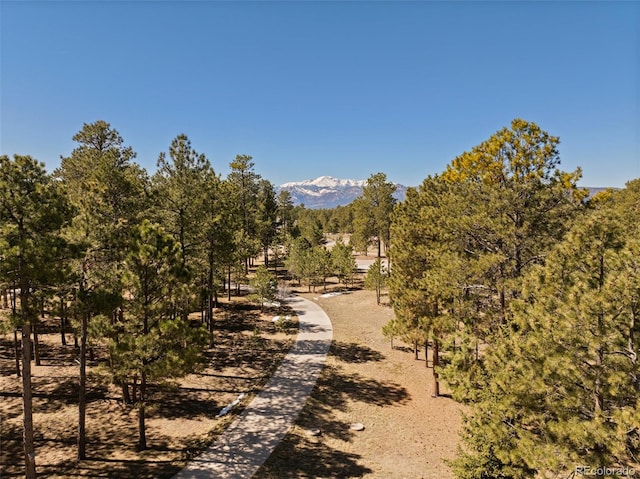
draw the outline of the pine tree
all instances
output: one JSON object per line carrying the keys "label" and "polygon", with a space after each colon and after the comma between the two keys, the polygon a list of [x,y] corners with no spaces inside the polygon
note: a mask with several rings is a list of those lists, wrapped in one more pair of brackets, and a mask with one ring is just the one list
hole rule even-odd
{"label": "pine tree", "polygon": [[[126,147],[120,134],[105,121],[86,124],[72,139],[78,144],[69,157],[62,157],[60,168],[55,171],[56,176],[62,180],[76,213],[71,226],[66,232],[67,236],[79,246],[82,253],[79,259],[72,261],[72,273],[69,278],[68,287],[74,300],[72,311],[79,323],[80,337],[78,448],[78,459],[86,459],[85,419],[86,415],[86,358],[89,323],[92,318],[99,315],[109,317],[116,323],[122,300],[122,292],[119,276],[121,265],[132,230],[148,211],[146,173],[132,161],[136,156],[131,147]],[[127,384],[122,384],[124,396],[127,397]]]}
{"label": "pine tree", "polygon": [[204,206],[207,182],[213,174],[211,166],[204,154],[200,154],[191,147],[191,142],[185,134],[180,134],[170,143],[168,159],[164,151],[158,158],[156,174],[152,177],[156,202],[159,213],[158,218],[181,247],[181,259],[183,266],[193,266],[201,240],[200,231],[200,225],[205,216]]}
{"label": "pine tree", "polygon": [[185,304],[184,297],[188,294],[189,272],[183,263],[183,248],[158,225],[146,220],[133,230],[123,276],[123,284],[126,292],[121,336],[119,341],[112,341],[111,346],[115,371],[121,377],[138,385],[138,398],[134,398],[138,408],[139,451],[147,448],[146,429],[146,411],[149,400],[148,384],[188,374],[201,358],[201,349],[207,338],[206,330],[200,327],[194,328],[184,319],[180,308]]}
{"label": "pine tree", "polygon": [[261,242],[263,253],[265,266],[269,267],[269,248],[273,245],[277,232],[278,204],[274,187],[272,183],[262,178],[259,182],[259,186],[257,202],[257,234]]}
{"label": "pine tree", "polygon": [[366,289],[374,290],[376,293],[376,299],[377,305],[380,305],[382,291],[386,284],[387,274],[379,258],[377,258],[369,268],[365,277],[364,285]]}
{"label": "pine tree", "polygon": [[490,345],[497,341],[511,320],[510,304],[522,296],[522,278],[533,266],[544,263],[546,254],[562,238],[573,222],[584,210],[583,200],[586,192],[577,188],[576,183],[580,176],[580,170],[568,173],[559,169],[558,139],[543,131],[534,123],[516,119],[509,128],[504,128],[476,147],[454,159],[441,176],[441,180],[450,187],[447,194],[439,201],[444,214],[440,225],[449,234],[445,238],[461,273],[458,283],[457,316],[465,330],[457,332],[465,343],[452,354],[450,366],[444,373],[457,398],[472,401],[483,380],[485,363],[478,353],[478,343]]}
{"label": "pine tree", "polygon": [[67,244],[60,232],[71,219],[72,211],[61,188],[45,171],[43,164],[28,156],[14,155],[13,159],[3,155],[0,159],[0,244],[2,248],[0,266],[4,277],[12,276],[19,289],[19,301],[16,306],[14,321],[22,330],[23,437],[25,461],[25,477],[31,479],[36,477],[31,381],[31,355],[32,345],[31,334],[38,317],[43,291],[61,281],[66,267],[64,260],[68,253]]}
{"label": "pine tree", "polygon": [[446,226],[446,222],[451,211],[446,208],[451,189],[455,189],[436,177],[428,177],[418,189],[410,189],[404,202],[397,206],[393,216],[391,258],[393,262],[393,268],[389,283],[389,294],[396,317],[392,325],[387,328],[387,334],[399,333],[404,339],[414,343],[417,352],[417,344],[426,344],[430,338],[433,343],[432,357],[434,366],[432,395],[439,396],[439,357],[440,349],[447,335],[454,331],[457,321],[456,307],[461,291],[462,278],[459,259],[454,248],[452,237]]}
{"label": "pine tree", "polygon": [[387,181],[385,173],[377,173],[368,178],[366,185],[363,188],[362,195],[354,202],[355,214],[355,235],[361,239],[374,237],[377,250],[377,258],[380,259],[382,255],[382,244],[386,247],[389,243],[391,220],[391,215],[396,201],[392,194],[396,191],[396,186],[392,183]]}
{"label": "pine tree", "polygon": [[260,304],[261,311],[264,311],[264,302],[272,302],[276,299],[277,287],[277,282],[275,276],[270,272],[268,270],[266,266],[262,265],[257,268],[257,269],[254,277],[250,280],[250,285],[253,291],[253,295]]}
{"label": "pine tree", "polygon": [[238,246],[237,250],[245,264],[245,274],[248,273],[250,259],[255,257],[260,251],[257,229],[258,206],[257,202],[260,177],[254,170],[255,165],[250,155],[237,155],[234,161],[230,163],[231,171],[226,179],[232,187],[232,193],[236,206],[235,210],[239,218],[240,229],[237,239]]}
{"label": "pine tree", "polygon": [[611,211],[599,211],[573,227],[565,240],[550,253],[545,265],[534,268],[526,278],[522,298],[512,304],[513,323],[487,353],[488,370],[492,372],[487,385],[473,406],[466,434],[467,450],[455,463],[459,478],[486,477],[472,471],[471,464],[498,464],[504,477],[532,477],[536,474],[549,475],[568,475],[579,465],[622,467],[632,465],[640,449],[640,416],[637,409],[639,399],[637,321],[640,310],[640,246],[636,233],[631,236],[625,233],[620,219]]}
{"label": "pine tree", "polygon": [[344,243],[342,237],[339,237],[331,250],[331,256],[334,269],[339,279],[346,286],[351,283],[352,283],[354,275],[357,269],[357,263],[353,255],[353,247]]}
{"label": "pine tree", "polygon": [[490,341],[490,334],[508,320],[509,302],[520,297],[521,279],[530,266],[543,263],[546,252],[562,238],[580,208],[586,192],[578,189],[576,183],[582,174],[579,169],[570,173],[559,170],[560,159],[557,148],[560,140],[543,131],[534,123],[515,118],[509,128],[504,128],[476,147],[454,159],[447,167],[441,178],[446,182],[465,186],[454,201],[460,203],[455,209],[464,214],[452,218],[449,228],[457,231],[466,256],[473,265],[476,275],[474,279],[476,300],[481,303],[487,335],[484,339]]}
{"label": "pine tree", "polygon": [[200,225],[202,262],[206,271],[205,292],[205,321],[210,332],[213,330],[213,309],[217,302],[217,296],[219,288],[219,284],[224,283],[226,274],[235,260],[235,249],[234,234],[237,229],[237,218],[234,214],[231,198],[229,194],[229,184],[223,181],[211,171],[205,184],[202,218]]}

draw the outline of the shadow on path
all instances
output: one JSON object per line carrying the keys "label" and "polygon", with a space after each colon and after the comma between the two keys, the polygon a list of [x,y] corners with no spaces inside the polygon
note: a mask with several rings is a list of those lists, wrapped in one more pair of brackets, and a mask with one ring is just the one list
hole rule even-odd
{"label": "shadow on path", "polygon": [[[411,398],[406,389],[393,382],[382,382],[358,374],[346,373],[340,365],[330,366],[326,365],[296,423],[301,430],[287,435],[253,479],[333,477],[340,478],[352,478],[359,477],[374,471],[359,462],[361,456],[336,449],[327,444],[327,438],[348,442],[352,441],[357,432],[351,430],[348,423],[337,418],[337,412],[347,412],[349,403],[355,401],[380,406],[387,406],[407,403]],[[334,342],[330,353],[340,361],[350,363],[378,362],[384,359],[384,355],[368,347],[354,343]],[[307,436],[304,431],[318,428],[321,432],[321,436]]]}

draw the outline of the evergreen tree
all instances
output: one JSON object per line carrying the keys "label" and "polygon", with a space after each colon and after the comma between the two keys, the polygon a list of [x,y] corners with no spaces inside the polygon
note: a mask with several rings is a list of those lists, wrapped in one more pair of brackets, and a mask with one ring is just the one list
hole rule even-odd
{"label": "evergreen tree", "polygon": [[396,186],[392,183],[387,181],[385,173],[377,173],[368,178],[367,183],[363,188],[362,195],[354,202],[355,214],[355,235],[361,238],[368,238],[375,237],[377,249],[377,258],[380,259],[382,255],[382,245],[389,246],[391,219],[391,215],[396,201],[393,195],[396,190]]}
{"label": "evergreen tree", "polygon": [[305,214],[299,216],[296,225],[301,236],[305,238],[310,245],[315,247],[321,245],[324,241],[324,233],[321,221],[319,219],[315,214],[309,211],[305,211]]}
{"label": "evergreen tree", "polygon": [[312,249],[313,257],[313,261],[316,271],[316,281],[322,283],[323,291],[326,291],[326,287],[327,279],[334,274],[333,261],[332,263],[331,252],[322,246],[318,246]]}
{"label": "evergreen tree", "polygon": [[453,353],[451,364],[444,373],[457,398],[473,400],[483,380],[485,363],[478,355],[478,343],[490,345],[497,341],[511,320],[510,303],[521,298],[523,277],[529,269],[538,264],[543,264],[547,253],[564,235],[574,220],[583,211],[585,192],[577,188],[576,183],[580,176],[580,169],[570,173],[559,170],[558,139],[541,130],[536,124],[517,119],[508,128],[504,128],[484,142],[454,159],[440,178],[448,188],[440,200],[443,215],[439,221],[440,229],[447,233],[440,242],[451,252],[451,264],[457,264],[458,296],[451,306],[458,309],[456,315],[465,329],[457,332],[465,343]]}
{"label": "evergreen tree", "polygon": [[277,231],[278,205],[273,184],[267,180],[263,179],[259,181],[259,186],[257,204],[257,234],[261,242],[263,253],[265,266],[269,267],[269,249],[273,244],[276,237]]}
{"label": "evergreen tree", "polygon": [[[147,177],[145,172],[131,160],[136,157],[131,147],[125,147],[122,136],[106,122],[102,120],[86,125],[72,139],[78,144],[69,157],[62,157],[60,168],[54,174],[63,181],[76,213],[72,224],[65,234],[82,248],[81,258],[72,262],[72,274],[69,279],[69,289],[74,300],[72,309],[80,328],[80,372],[78,438],[78,459],[86,459],[85,423],[86,409],[86,366],[87,338],[90,319],[98,315],[109,317],[115,322],[122,302],[122,291],[119,277],[125,252],[132,230],[148,212]],[[127,385],[122,383],[125,398]]]}
{"label": "evergreen tree", "polygon": [[19,301],[15,310],[14,322],[22,331],[23,438],[25,462],[25,477],[31,479],[36,477],[31,381],[31,356],[32,344],[31,335],[40,310],[43,291],[61,281],[65,267],[64,260],[68,253],[67,245],[61,234],[61,230],[71,219],[72,211],[61,188],[45,171],[44,165],[28,156],[14,155],[13,159],[3,155],[0,159],[0,240],[1,272],[4,277],[11,277],[19,289]]}
{"label": "evergreen tree", "polygon": [[286,190],[280,190],[277,197],[277,214],[279,227],[283,232],[283,237],[285,240],[291,236],[294,223],[294,212],[293,214],[294,207],[290,192]]}
{"label": "evergreen tree", "polygon": [[308,260],[308,252],[311,248],[311,246],[305,238],[299,237],[292,241],[289,247],[289,254],[285,264],[288,271],[289,275],[300,282],[306,277],[306,271],[308,268],[307,264]]}
{"label": "evergreen tree", "polygon": [[180,309],[185,304],[184,297],[188,294],[189,272],[183,263],[183,248],[158,225],[144,220],[141,225],[133,230],[129,252],[126,257],[123,284],[126,291],[122,328],[120,340],[111,343],[115,371],[121,378],[139,385],[137,402],[139,417],[138,429],[139,433],[138,450],[147,449],[145,420],[148,401],[148,384],[188,374],[201,359],[201,347],[206,343],[207,335],[205,328],[192,328]]}
{"label": "evergreen tree", "polygon": [[275,276],[270,272],[268,270],[266,266],[262,265],[257,268],[257,269],[254,277],[250,280],[250,285],[252,289],[254,297],[260,302],[261,311],[263,311],[265,302],[272,302],[276,299],[277,287],[277,282]]}
{"label": "evergreen tree", "polygon": [[473,405],[472,414],[466,426],[467,451],[454,463],[460,478],[486,478],[474,464],[492,464],[502,471],[502,477],[562,476],[570,474],[577,465],[620,467],[633,465],[640,449],[640,429],[638,367],[638,314],[640,310],[640,245],[635,231],[633,235],[626,234],[619,218],[611,211],[600,211],[573,227],[565,240],[550,253],[545,265],[534,268],[527,277],[523,289],[523,297],[512,304],[513,323],[487,353],[486,362],[491,373],[490,380]]}
{"label": "evergreen tree", "polygon": [[353,281],[354,274],[357,269],[357,264],[353,254],[353,247],[344,243],[344,242],[341,236],[336,242],[331,250],[331,256],[334,270],[335,270],[340,281],[342,281],[345,286]]}
{"label": "evergreen tree", "polygon": [[429,339],[433,341],[433,395],[439,396],[439,356],[440,348],[447,335],[455,330],[460,312],[460,286],[463,282],[460,263],[455,247],[455,243],[447,224],[452,212],[448,204],[455,188],[447,184],[438,177],[428,177],[418,189],[410,189],[404,202],[397,206],[393,216],[391,257],[394,265],[389,282],[390,297],[396,318],[387,328],[387,334],[398,334],[414,344],[422,343],[426,346]]}
{"label": "evergreen tree", "polygon": [[249,260],[257,255],[260,250],[257,228],[258,206],[257,202],[260,177],[254,170],[255,165],[250,155],[237,155],[234,161],[230,163],[231,171],[226,179],[232,186],[232,194],[237,206],[235,210],[239,217],[240,233],[237,238],[238,242],[237,250],[245,264],[245,274],[248,273]]}
{"label": "evergreen tree", "polygon": [[205,196],[208,186],[207,181],[213,173],[211,166],[204,154],[197,153],[191,146],[191,142],[185,134],[180,134],[173,140],[169,149],[169,160],[164,152],[160,154],[157,164],[157,171],[153,178],[157,205],[160,211],[160,218],[167,231],[171,233],[181,248],[181,260],[184,266],[193,266],[193,262],[196,258],[200,240],[200,225],[204,218],[205,208]]}
{"label": "evergreen tree", "polygon": [[229,272],[236,258],[234,234],[237,229],[237,217],[235,216],[229,193],[229,184],[223,181],[211,171],[208,175],[204,193],[204,202],[200,229],[202,237],[202,251],[206,274],[206,279],[204,291],[205,295],[205,321],[210,332],[213,330],[213,308],[217,303],[218,285],[225,281],[225,274]]}
{"label": "evergreen tree", "polygon": [[364,285],[366,289],[374,290],[376,293],[376,300],[378,305],[380,306],[382,290],[386,284],[387,275],[384,267],[378,257],[369,268],[365,278]]}
{"label": "evergreen tree", "polygon": [[475,280],[474,294],[478,295],[477,301],[481,303],[488,335],[507,320],[509,302],[519,297],[522,277],[528,267],[543,263],[545,253],[562,238],[580,206],[587,192],[578,189],[576,183],[582,174],[579,169],[570,173],[559,170],[560,159],[557,148],[559,140],[540,129],[536,124],[515,118],[509,128],[504,128],[476,147],[454,159],[440,177],[447,183],[463,185],[462,196],[454,197],[454,201],[460,203],[455,209],[463,214],[453,217],[449,227],[459,232],[465,256],[474,264]]}

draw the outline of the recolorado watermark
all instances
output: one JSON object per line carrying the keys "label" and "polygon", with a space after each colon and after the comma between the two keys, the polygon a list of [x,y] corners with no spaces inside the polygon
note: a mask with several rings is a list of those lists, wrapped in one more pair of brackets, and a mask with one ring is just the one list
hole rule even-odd
{"label": "recolorado watermark", "polygon": [[622,467],[608,467],[602,466],[596,467],[581,465],[583,466],[575,466],[575,475],[597,477],[636,477],[636,471],[634,468],[626,466]]}

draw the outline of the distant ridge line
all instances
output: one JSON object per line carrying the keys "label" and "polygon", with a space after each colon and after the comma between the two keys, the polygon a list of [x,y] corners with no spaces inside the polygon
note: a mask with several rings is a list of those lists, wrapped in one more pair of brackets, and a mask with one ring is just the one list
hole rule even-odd
{"label": "distant ridge line", "polygon": [[[319,176],[321,177],[295,182],[288,182],[283,184],[276,188],[277,192],[284,190],[289,191],[294,205],[303,205],[310,209],[329,209],[350,204],[354,200],[362,194],[362,191],[367,182],[366,180],[344,179],[339,179],[329,176]],[[397,184],[396,198],[401,201],[405,198],[407,187],[403,185]]]}
{"label": "distant ridge line", "polygon": [[[289,191],[294,205],[302,205],[310,209],[331,209],[340,206],[345,206],[351,203],[362,194],[362,189],[367,184],[367,180],[341,179],[329,176],[321,176],[314,179],[309,179],[301,181],[287,182],[275,188],[278,193],[283,190]],[[608,187],[581,187],[578,188],[589,190],[589,198],[600,192],[610,189],[615,191],[620,188]],[[398,201],[404,201],[408,187],[397,183],[397,190],[395,196]]]}

